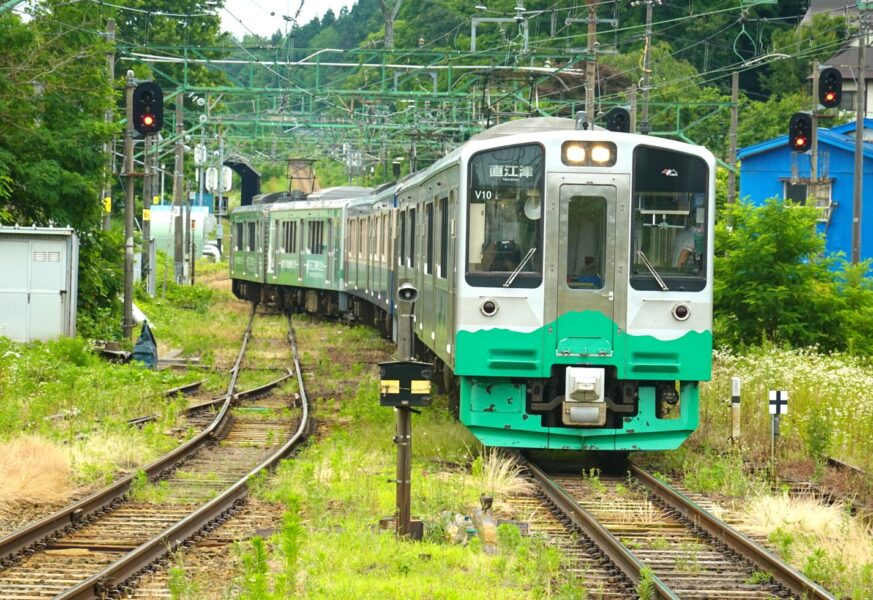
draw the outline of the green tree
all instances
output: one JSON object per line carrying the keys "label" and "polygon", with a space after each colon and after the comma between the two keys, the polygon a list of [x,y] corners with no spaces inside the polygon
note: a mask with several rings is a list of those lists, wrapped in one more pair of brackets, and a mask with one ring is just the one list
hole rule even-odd
{"label": "green tree", "polygon": [[744,201],[726,208],[734,223],[733,229],[728,229],[724,221],[717,226],[714,294],[716,343],[737,346],[752,345],[766,340],[780,344],[804,346],[816,344],[827,350],[841,347],[839,314],[833,309],[840,304],[836,292],[833,258],[823,257],[824,238],[815,231],[816,209],[773,198],[758,208]]}
{"label": "green tree", "polygon": [[120,238],[100,231],[101,204],[98,195],[106,158],[101,145],[109,139],[115,127],[104,122],[104,115],[115,99],[105,73],[105,55],[109,47],[99,34],[103,23],[91,4],[51,2],[41,3],[29,23],[23,23],[15,13],[0,16],[0,103],[0,223],[72,226],[77,231],[81,240],[79,291],[79,331],[86,335],[98,335],[114,328],[119,314],[118,292],[120,288]]}
{"label": "green tree", "polygon": [[813,61],[823,61],[836,53],[845,42],[849,32],[843,17],[832,17],[824,12],[815,16],[810,24],[791,29],[775,32],[772,36],[772,53],[789,55],[781,60],[774,61],[760,79],[762,87],[778,98],[788,95],[794,95],[807,88],[807,79],[810,75]]}

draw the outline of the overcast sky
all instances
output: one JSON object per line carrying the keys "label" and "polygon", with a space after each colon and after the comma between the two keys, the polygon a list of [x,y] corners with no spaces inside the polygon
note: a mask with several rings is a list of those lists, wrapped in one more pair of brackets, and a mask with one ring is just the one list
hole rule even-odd
{"label": "overcast sky", "polygon": [[[238,39],[244,34],[250,32],[267,37],[278,31],[286,32],[286,22],[282,16],[294,16],[301,4],[301,0],[225,0],[225,8],[221,11],[222,29],[232,32]],[[301,27],[315,17],[321,18],[327,10],[332,9],[337,15],[341,7],[346,6],[351,7],[355,0],[303,0],[303,7],[297,20]]]}

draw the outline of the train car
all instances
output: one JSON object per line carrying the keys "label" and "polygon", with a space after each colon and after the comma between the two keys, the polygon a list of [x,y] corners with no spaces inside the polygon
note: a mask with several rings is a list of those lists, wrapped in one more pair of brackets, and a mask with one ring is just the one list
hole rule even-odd
{"label": "train car", "polygon": [[[715,159],[705,148],[647,136],[575,128],[572,119],[537,118],[506,123],[481,133],[430,167],[368,197],[348,198],[342,225],[350,312],[382,325],[395,318],[392,300],[397,285],[411,282],[420,292],[414,311],[417,355],[436,362],[448,381],[459,385],[459,418],[485,445],[533,448],[620,450],[675,449],[696,427],[698,420],[698,384],[711,376],[712,268]],[[249,216],[244,212],[233,216],[244,224]]]}

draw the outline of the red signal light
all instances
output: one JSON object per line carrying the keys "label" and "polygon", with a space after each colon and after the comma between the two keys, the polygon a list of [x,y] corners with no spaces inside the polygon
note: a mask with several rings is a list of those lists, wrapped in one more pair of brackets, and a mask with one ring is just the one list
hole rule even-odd
{"label": "red signal light", "polygon": [[825,94],[825,100],[828,102],[832,102],[836,100],[836,95],[834,92],[830,91]]}
{"label": "red signal light", "polygon": [[799,147],[804,147],[807,143],[807,141],[805,137],[799,136],[795,138],[795,145]]}
{"label": "red signal light", "polygon": [[154,123],[154,119],[153,115],[149,114],[147,114],[143,116],[142,121],[143,125],[151,127]]}

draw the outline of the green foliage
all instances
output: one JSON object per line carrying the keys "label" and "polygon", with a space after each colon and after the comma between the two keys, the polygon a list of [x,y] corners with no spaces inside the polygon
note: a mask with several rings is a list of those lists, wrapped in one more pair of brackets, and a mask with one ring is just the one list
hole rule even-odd
{"label": "green foliage", "polygon": [[705,449],[702,453],[688,454],[683,465],[684,483],[690,490],[708,494],[716,494],[734,497],[745,497],[752,491],[760,487],[760,483],[748,478],[743,471],[744,464],[742,455],[737,451],[723,456]]}
{"label": "green foliage", "polygon": [[808,417],[805,428],[804,436],[808,455],[815,461],[815,475],[817,479],[821,477],[832,441],[833,433],[833,422],[826,405],[817,404],[813,408]]}
{"label": "green foliage", "polygon": [[758,207],[741,201],[729,208],[728,217],[733,219],[734,225],[730,230],[723,221],[717,226],[714,297],[716,343],[738,347],[758,343],[763,339],[780,344],[807,345],[818,344],[827,349],[840,346],[839,326],[834,309],[836,289],[832,270],[834,259],[820,256],[824,249],[824,238],[815,232],[816,212],[813,207],[798,206],[775,198]]}
{"label": "green foliage", "polygon": [[80,255],[77,329],[79,334],[85,337],[95,339],[120,339],[122,312],[121,296],[123,289],[123,263],[119,250],[122,246],[122,235],[118,230],[104,231],[95,228],[80,234]]}
{"label": "green foliage", "polygon": [[815,15],[809,24],[792,29],[776,30],[772,36],[772,52],[789,55],[788,57],[771,63],[764,75],[760,76],[762,86],[775,97],[780,98],[805,87],[806,80],[810,75],[814,61],[824,61],[838,51],[848,35],[845,18],[841,16],[832,16],[826,12]]}
{"label": "green foliage", "polygon": [[243,568],[240,599],[248,600],[261,600],[271,597],[268,582],[268,557],[267,548],[263,538],[259,536],[255,536],[249,540],[249,546],[242,554],[241,559]]}
{"label": "green foliage", "polygon": [[824,549],[820,548],[816,548],[806,557],[806,561],[803,572],[806,576],[815,581],[819,582],[827,588],[833,588],[847,569],[838,558],[828,556]]}
{"label": "green foliage", "polygon": [[653,577],[654,577],[654,573],[650,567],[643,567],[641,570],[641,578],[636,587],[635,588],[639,600],[654,600],[656,597],[656,592]]}
{"label": "green foliage", "polygon": [[791,560],[794,553],[794,548],[796,540],[794,536],[791,532],[781,528],[778,528],[768,535],[768,541],[776,546],[780,556],[787,561]]}

